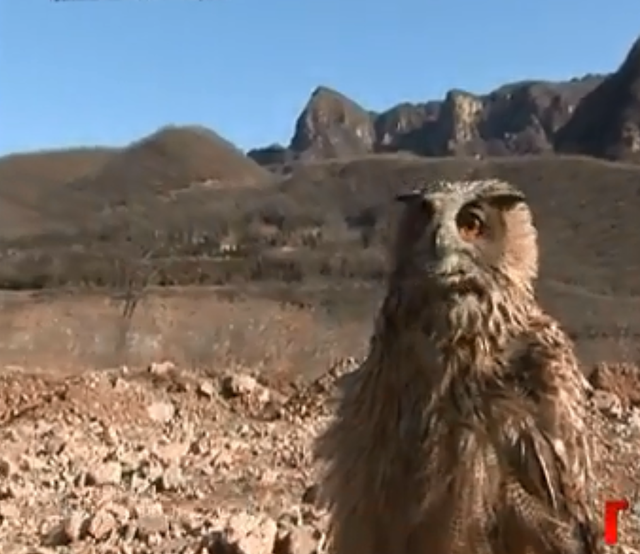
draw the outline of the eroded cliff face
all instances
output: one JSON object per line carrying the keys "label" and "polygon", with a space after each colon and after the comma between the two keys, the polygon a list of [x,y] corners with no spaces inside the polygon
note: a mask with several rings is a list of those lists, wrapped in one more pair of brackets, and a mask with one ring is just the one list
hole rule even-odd
{"label": "eroded cliff face", "polygon": [[632,47],[619,69],[608,77],[588,94],[583,99],[570,118],[558,132],[555,141],[556,151],[564,153],[575,153],[618,160],[640,162],[640,38]]}
{"label": "eroded cliff face", "polygon": [[372,113],[340,93],[324,87],[315,90],[297,121],[290,146],[279,149],[257,149],[248,154],[262,165],[285,165],[298,159],[342,158],[377,152],[407,152],[424,156],[507,156],[549,153],[569,153],[640,162],[640,39],[638,39],[617,71],[609,75],[591,75],[562,82],[528,81],[507,84],[485,95],[478,95],[458,90],[449,91],[443,100],[433,100],[422,103],[402,103],[380,113]]}
{"label": "eroded cliff face", "polygon": [[372,115],[359,105],[345,96],[327,87],[318,87],[312,94],[307,104],[298,118],[290,147],[299,157],[306,159],[322,159],[365,154],[373,151],[376,140]]}
{"label": "eroded cliff face", "polygon": [[429,149],[428,142],[431,128],[436,124],[440,113],[442,102],[438,101],[433,101],[422,104],[402,103],[380,114],[375,118],[374,125],[376,140],[376,150],[385,152],[408,151],[419,153],[426,153]]}
{"label": "eroded cliff face", "polygon": [[483,116],[483,99],[462,91],[449,91],[443,103],[435,131],[438,136],[436,140],[440,151],[433,154],[437,155],[478,154],[483,148],[481,141],[480,127]]}
{"label": "eroded cliff face", "polygon": [[377,152],[408,152],[425,156],[494,156],[544,153],[553,149],[556,134],[569,120],[580,101],[604,80],[599,76],[588,76],[581,79],[555,83],[538,81],[532,81],[508,84],[485,95],[477,95],[459,90],[452,90],[441,100],[422,103],[401,103],[381,113],[372,113],[340,93],[326,87],[317,87],[297,120],[292,140],[287,148],[255,149],[248,154],[262,165],[271,166],[290,162],[297,159],[322,159],[350,157]]}

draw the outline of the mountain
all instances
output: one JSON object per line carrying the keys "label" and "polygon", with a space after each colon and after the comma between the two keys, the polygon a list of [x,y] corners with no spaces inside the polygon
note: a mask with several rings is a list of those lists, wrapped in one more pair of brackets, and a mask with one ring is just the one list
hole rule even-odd
{"label": "mountain", "polygon": [[605,158],[640,162],[640,38],[633,46],[619,69],[608,77],[583,98],[570,118],[556,135],[555,146],[557,153],[576,153]]}
{"label": "mountain", "polygon": [[486,94],[476,94],[460,89],[449,90],[443,99],[428,99],[419,103],[402,102],[382,112],[373,112],[338,91],[322,86],[315,88],[295,123],[293,135],[288,146],[274,145],[249,151],[248,156],[269,169],[280,171],[297,161],[343,158],[387,152],[407,152],[426,157],[485,157],[563,153],[581,154],[617,160],[640,161],[640,39],[638,39],[617,71],[608,75],[591,75],[560,82],[533,80],[506,84]]}
{"label": "mountain", "polygon": [[394,152],[407,152],[430,157],[465,156],[504,156],[552,153],[556,131],[567,123],[580,100],[602,83],[604,76],[589,75],[585,77],[564,82],[529,81],[507,84],[485,95],[479,95],[461,90],[450,90],[443,100],[429,100],[422,103],[402,103],[380,113],[374,113],[338,92],[323,86],[315,89],[297,120],[292,138],[288,147],[275,146],[251,150],[248,155],[262,165],[276,167],[297,160],[303,161],[350,157],[371,153]]}
{"label": "mountain", "polygon": [[321,86],[314,90],[307,104],[296,121],[294,134],[289,148],[299,154],[302,160],[311,160],[363,155],[372,151],[375,144],[375,134],[371,115],[355,102],[335,90]]}

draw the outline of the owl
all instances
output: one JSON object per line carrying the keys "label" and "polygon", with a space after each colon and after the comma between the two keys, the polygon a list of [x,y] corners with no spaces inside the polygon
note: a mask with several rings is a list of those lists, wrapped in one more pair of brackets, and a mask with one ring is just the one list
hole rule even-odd
{"label": "owl", "polygon": [[386,296],[378,313],[367,356],[339,401],[335,418],[317,439],[315,452],[322,468],[320,490],[330,515],[329,544],[334,554],[582,554],[600,551],[602,536],[590,493],[592,448],[586,423],[589,385],[580,370],[570,341],[558,324],[537,304],[534,287],[538,271],[537,233],[523,192],[505,181],[492,179],[429,183],[397,197],[402,207]]}

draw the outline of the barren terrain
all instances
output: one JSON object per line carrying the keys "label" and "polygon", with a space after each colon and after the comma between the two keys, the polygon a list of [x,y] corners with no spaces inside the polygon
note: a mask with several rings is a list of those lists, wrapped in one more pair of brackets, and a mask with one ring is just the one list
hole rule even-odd
{"label": "barren terrain", "polygon": [[[311,441],[331,417],[340,377],[356,368],[371,328],[367,317],[261,298],[243,299],[225,291],[203,290],[150,291],[128,324],[121,319],[119,301],[96,294],[47,294],[5,293],[2,298],[0,360],[3,367],[0,388],[0,542],[3,554],[104,553],[186,554],[190,553],[307,554],[324,552],[325,513],[315,502],[315,471],[310,454]],[[636,453],[640,445],[640,387],[635,369],[608,365],[594,371],[593,431],[599,438],[596,488],[599,499],[640,496],[640,476],[636,474]],[[626,550],[640,547],[640,523],[630,514],[623,515],[620,538]]]}

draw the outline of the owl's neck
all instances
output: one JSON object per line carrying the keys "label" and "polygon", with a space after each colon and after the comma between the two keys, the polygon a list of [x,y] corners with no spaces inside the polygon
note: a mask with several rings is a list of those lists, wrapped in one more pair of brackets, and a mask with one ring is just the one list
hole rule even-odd
{"label": "owl's neck", "polygon": [[391,291],[385,300],[381,313],[380,330],[391,343],[398,341],[415,352],[429,347],[435,350],[440,360],[449,360],[455,365],[464,365],[464,360],[493,359],[506,345],[510,338],[526,327],[526,322],[536,308],[532,292],[506,287],[502,289],[495,288],[486,293],[472,294],[431,295],[426,291],[423,297]]}
{"label": "owl's neck", "polygon": [[[474,383],[483,382],[472,377],[482,375],[491,378],[496,376],[496,361],[501,359],[510,339],[526,328],[526,322],[536,309],[533,295],[513,289],[498,290],[494,293],[485,295],[422,297],[410,294],[400,287],[391,287],[376,321],[376,329],[371,340],[368,358],[364,365],[357,394],[361,395],[359,401],[351,404],[355,409],[364,411],[362,418],[378,418],[379,428],[385,429],[389,440],[397,438],[398,418],[409,422],[409,427],[417,422],[444,398],[457,397],[461,394],[476,396],[473,390]],[[397,418],[389,417],[390,412],[396,414]]]}

